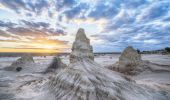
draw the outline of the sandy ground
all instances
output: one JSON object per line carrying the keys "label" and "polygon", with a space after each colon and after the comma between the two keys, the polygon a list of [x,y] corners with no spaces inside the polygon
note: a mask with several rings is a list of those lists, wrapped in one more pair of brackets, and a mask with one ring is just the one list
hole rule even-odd
{"label": "sandy ground", "polygon": [[[35,65],[31,65],[24,69],[23,71],[19,72],[12,72],[8,71],[0,70],[0,100],[9,100],[12,98],[16,97],[13,92],[19,92],[19,90],[15,91],[17,90],[12,91],[13,89],[22,84],[25,84],[25,82],[32,81],[36,80],[34,79],[41,79],[39,78],[43,77],[38,74],[34,74],[37,72],[41,72],[45,70],[51,62],[53,58],[53,56],[48,56],[46,57],[34,57],[35,63]],[[144,72],[136,76],[133,76],[132,79],[136,81],[137,84],[147,85],[147,86],[151,87],[160,91],[163,90],[169,91],[170,93],[170,72],[166,71],[168,72]],[[170,55],[157,55],[151,54],[153,55],[142,55],[142,59],[145,60],[149,60],[150,62],[162,65],[170,65]],[[117,61],[118,61],[120,55],[118,54],[109,54],[107,55],[101,55],[95,56],[95,62],[99,63],[100,65],[105,66],[112,64],[113,64]],[[3,57],[1,58],[0,59],[0,69],[1,69],[9,65],[19,57]],[[32,90],[29,88],[34,88],[36,89],[33,84],[29,83],[32,85],[23,86],[22,89],[26,89],[28,92],[28,94],[24,94],[24,96],[27,96],[22,98],[30,97],[29,96],[31,92],[32,97],[33,96],[36,96],[41,95],[36,92],[40,90]],[[64,63],[68,65],[69,63],[69,57],[67,56],[62,56],[61,58]],[[42,82],[39,80],[38,83],[40,86],[44,84],[45,82],[46,81]],[[19,97],[22,97],[23,95],[22,93],[18,93],[20,94]],[[11,85],[12,83],[12,87]]]}
{"label": "sandy ground", "polygon": [[[154,63],[160,64],[163,65],[170,65],[170,55],[165,55],[151,54],[145,55],[147,54],[143,55],[142,54],[142,59],[144,60],[148,60]],[[107,55],[101,55],[95,56],[95,62],[96,62],[104,66],[107,65],[113,64],[117,61],[118,61],[120,54],[109,54]],[[10,65],[13,61],[17,61],[15,60],[19,58],[20,57],[0,57],[0,64],[1,66],[5,66]],[[34,57],[35,62],[38,63],[44,63],[46,64],[51,62],[53,58],[53,56],[48,56],[46,57]],[[62,59],[64,63],[69,64],[69,56],[62,56],[61,59]]]}

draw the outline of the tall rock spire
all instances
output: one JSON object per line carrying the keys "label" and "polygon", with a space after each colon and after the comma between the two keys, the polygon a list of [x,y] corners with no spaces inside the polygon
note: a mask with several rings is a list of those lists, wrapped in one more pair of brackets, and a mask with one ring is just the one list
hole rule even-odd
{"label": "tall rock spire", "polygon": [[94,60],[93,50],[91,45],[90,44],[90,40],[86,37],[84,29],[80,28],[81,29],[78,29],[76,36],[76,38],[74,42],[72,47],[72,51],[70,55],[70,63],[72,63],[76,61],[78,61],[83,58],[88,58],[92,60]]}

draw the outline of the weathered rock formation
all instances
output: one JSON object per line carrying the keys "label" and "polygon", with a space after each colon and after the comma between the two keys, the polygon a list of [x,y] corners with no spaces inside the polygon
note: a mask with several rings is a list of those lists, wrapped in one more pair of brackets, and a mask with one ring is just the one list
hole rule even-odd
{"label": "weathered rock formation", "polygon": [[93,50],[91,44],[90,46],[90,41],[86,36],[84,30],[85,29],[80,28],[77,33],[75,41],[73,44],[72,49],[72,51],[70,55],[70,63],[72,63],[83,58],[88,58],[92,60],[94,60]]}
{"label": "weathered rock formation", "polygon": [[20,71],[25,67],[30,64],[33,64],[34,62],[33,57],[29,55],[26,55],[18,59],[9,66],[4,68],[6,69],[4,70],[11,71]]}
{"label": "weathered rock formation", "polygon": [[55,71],[63,68],[66,68],[67,66],[67,65],[63,63],[59,57],[54,57],[52,62],[46,70],[45,73],[53,72],[57,72]]}
{"label": "weathered rock formation", "polygon": [[118,73],[110,70],[101,66],[93,61],[92,47],[90,45],[89,41],[86,37],[83,29],[79,29],[78,33],[77,34],[75,42],[74,41],[72,52],[70,58],[70,64],[67,68],[63,69],[58,73],[52,77],[49,83],[49,89],[50,93],[54,95],[55,99],[56,100],[140,100],[166,100],[169,98],[164,95],[151,89],[150,88],[138,85],[126,79]]}
{"label": "weathered rock formation", "polygon": [[141,56],[132,46],[128,46],[122,53],[120,57],[119,56],[119,61],[114,64],[107,66],[106,67],[112,70],[116,71],[129,75],[133,75],[138,74],[144,71],[149,69],[150,71],[149,63],[151,62],[147,61],[143,61],[141,58]]}
{"label": "weathered rock formation", "polygon": [[128,46],[123,52],[120,57],[119,60],[120,64],[121,62],[124,63],[128,63],[139,64],[140,61],[141,63],[141,56],[132,46]]}
{"label": "weathered rock formation", "polygon": [[125,73],[131,73],[136,70],[137,70],[137,66],[138,68],[142,62],[141,56],[132,46],[128,46],[123,52],[119,58],[118,67],[118,71]]}
{"label": "weathered rock formation", "polygon": [[117,71],[127,75],[135,75],[145,71],[154,71],[156,72],[163,71],[167,72],[168,71],[169,73],[170,69],[166,68],[162,68],[162,65],[155,64],[150,62],[146,60],[142,60],[141,57],[141,56],[135,49],[134,50],[132,46],[128,46],[122,53],[120,57],[119,56],[119,61],[114,64],[107,66],[105,66],[105,67],[115,71]]}

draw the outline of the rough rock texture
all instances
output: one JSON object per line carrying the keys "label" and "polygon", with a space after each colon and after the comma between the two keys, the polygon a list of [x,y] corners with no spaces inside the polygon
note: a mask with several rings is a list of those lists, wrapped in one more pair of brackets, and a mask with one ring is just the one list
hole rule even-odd
{"label": "rough rock texture", "polygon": [[146,60],[142,60],[141,57],[140,53],[139,55],[138,52],[134,49],[132,48],[134,47],[128,46],[123,52],[119,58],[119,61],[114,64],[107,66],[104,67],[107,68],[111,70],[117,71],[127,75],[134,75],[139,74],[145,71],[160,72],[168,72],[170,71],[169,67],[165,65],[166,66],[162,67],[164,65],[155,64],[150,62]]}
{"label": "rough rock texture", "polygon": [[84,30],[85,29],[80,28],[77,33],[75,41],[73,44],[72,49],[72,51],[70,55],[70,63],[76,62],[75,61],[80,59],[83,58],[88,58],[92,60],[94,60],[93,50],[91,44],[90,46],[90,41],[86,36]]}
{"label": "rough rock texture", "polygon": [[118,71],[125,73],[129,73],[137,69],[138,65],[139,67],[142,61],[141,59],[141,55],[131,46],[128,46],[123,52],[119,58],[118,67]]}
{"label": "rough rock texture", "polygon": [[57,69],[66,68],[67,66],[67,65],[63,63],[59,57],[54,57],[52,62],[46,70],[45,73],[52,72],[56,72]]}
{"label": "rough rock texture", "polygon": [[[84,41],[86,46],[86,53],[84,47],[85,46],[77,46],[73,45],[73,50],[71,54],[72,56],[77,49],[79,51],[79,55],[76,55],[76,59],[71,56],[71,60],[73,60],[68,67],[62,70],[58,73],[52,77],[49,83],[49,92],[55,96],[55,100],[140,100],[167,100],[168,98],[166,93],[162,94],[147,87],[142,86],[138,85],[133,82],[126,79],[125,77],[118,73],[107,69],[94,62],[92,58],[87,56],[83,55],[84,51],[86,54],[91,48],[91,46],[86,44],[86,41]],[[83,41],[81,41],[82,43],[83,45]],[[75,39],[78,40],[80,39]]]}
{"label": "rough rock texture", "polygon": [[128,46],[123,52],[120,57],[119,60],[121,62],[125,62],[126,64],[126,62],[130,63],[139,64],[139,63],[141,60],[141,56],[132,46]]}
{"label": "rough rock texture", "polygon": [[134,50],[132,46],[128,46],[123,52],[119,58],[119,61],[112,65],[108,66],[105,66],[108,68],[112,70],[120,72],[125,74],[130,75],[140,74],[140,73],[145,71],[160,72],[169,72],[168,66],[165,66],[163,69],[162,65],[152,63],[146,60],[142,60],[141,57],[141,56],[135,49]]}
{"label": "rough rock texture", "polygon": [[4,68],[6,69],[4,70],[13,71],[20,71],[27,65],[35,63],[34,62],[33,57],[29,55],[25,55],[27,56],[24,56],[18,59],[9,66]]}
{"label": "rough rock texture", "polygon": [[119,56],[119,61],[114,64],[107,66],[106,67],[112,70],[116,71],[129,75],[133,75],[138,74],[146,70],[150,70],[150,62],[148,61],[144,61],[141,59],[141,55],[131,46],[128,46],[122,53],[120,57]]}

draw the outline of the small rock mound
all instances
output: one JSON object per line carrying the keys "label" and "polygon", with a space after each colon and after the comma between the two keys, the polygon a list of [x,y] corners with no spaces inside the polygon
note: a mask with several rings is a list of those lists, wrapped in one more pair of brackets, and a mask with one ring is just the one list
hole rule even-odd
{"label": "small rock mound", "polygon": [[119,58],[118,67],[118,71],[125,73],[130,73],[136,69],[138,65],[139,66],[140,65],[142,61],[141,56],[132,46],[128,46],[123,52]]}
{"label": "small rock mound", "polygon": [[107,68],[111,70],[112,70],[123,73],[124,74],[129,75],[133,75],[140,74],[140,73],[145,71],[158,72],[169,72],[170,70],[168,67],[169,66],[163,65],[166,67],[162,67],[162,65],[157,64],[149,62],[151,61],[143,60],[141,59],[141,55],[134,49],[133,48],[132,46],[128,46],[123,52],[119,58],[119,61],[114,64],[108,66],[104,66]]}
{"label": "small rock mound", "polygon": [[57,69],[66,68],[67,66],[67,65],[63,63],[59,57],[54,57],[52,62],[46,70],[45,73],[54,72],[56,72]]}
{"label": "small rock mound", "polygon": [[18,59],[14,62],[8,67],[5,67],[5,70],[10,71],[17,71],[18,72],[22,70],[26,65],[33,64],[34,62],[33,57],[29,55],[25,55],[27,56],[24,56]]}
{"label": "small rock mound", "polygon": [[84,29],[80,28],[77,33],[75,41],[73,44],[72,49],[72,51],[70,55],[70,63],[76,62],[75,61],[80,59],[83,58],[88,58],[92,60],[94,60],[93,50],[91,45],[90,44],[90,40],[86,37]]}
{"label": "small rock mound", "polygon": [[120,61],[124,61],[122,62],[126,61],[125,62],[127,61],[137,64],[141,61],[141,56],[132,46],[128,46],[123,52],[120,57],[119,60]]}
{"label": "small rock mound", "polygon": [[114,64],[107,66],[106,67],[112,70],[116,71],[129,75],[133,75],[138,74],[144,71],[149,69],[150,71],[149,64],[151,62],[147,61],[143,61],[141,58],[141,55],[136,51],[138,50],[135,50],[132,46],[128,46],[122,53],[120,57],[119,56],[119,61]]}

